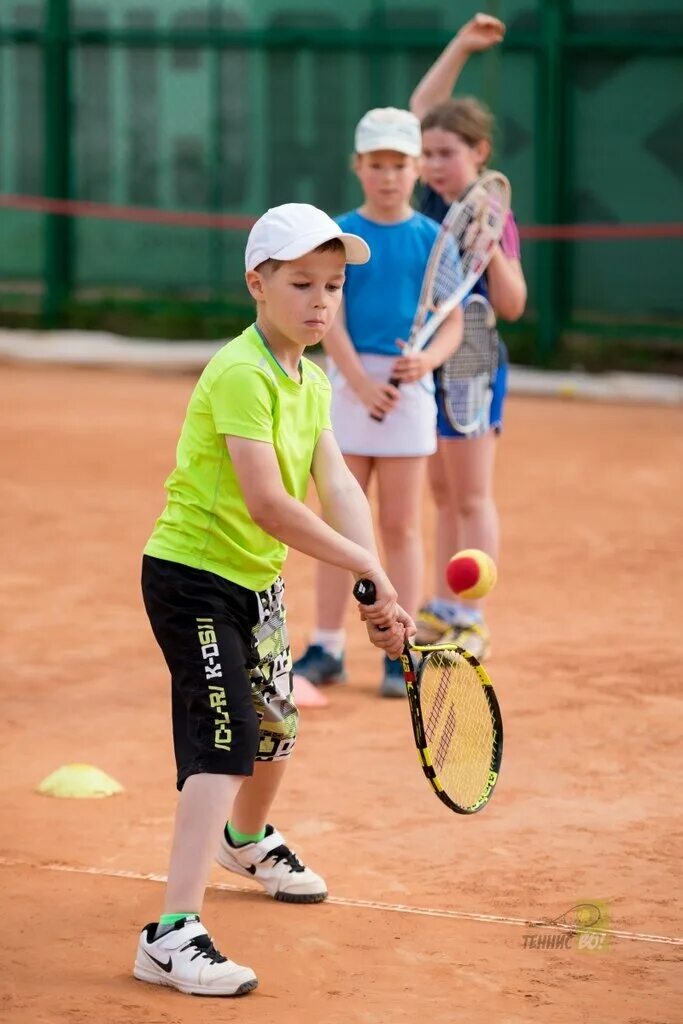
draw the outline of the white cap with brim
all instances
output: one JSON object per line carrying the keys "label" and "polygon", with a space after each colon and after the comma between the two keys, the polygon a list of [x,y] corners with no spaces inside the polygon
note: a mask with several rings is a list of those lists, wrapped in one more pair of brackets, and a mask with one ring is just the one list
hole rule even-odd
{"label": "white cap with brim", "polygon": [[370,246],[359,236],[343,232],[338,224],[324,212],[310,204],[290,203],[269,209],[252,227],[248,239],[245,254],[245,266],[247,271],[255,269],[268,259],[287,261],[298,259],[328,241],[337,238],[344,244],[347,264],[366,264],[370,258]]}
{"label": "white cap with brim", "polygon": [[381,151],[399,152],[412,157],[419,157],[422,149],[420,120],[412,112],[392,107],[372,109],[365,114],[358,124],[355,133],[355,153],[360,154]]}

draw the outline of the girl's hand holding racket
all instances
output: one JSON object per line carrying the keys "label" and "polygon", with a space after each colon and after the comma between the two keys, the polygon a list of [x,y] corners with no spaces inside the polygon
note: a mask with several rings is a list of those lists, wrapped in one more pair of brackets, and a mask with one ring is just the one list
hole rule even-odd
{"label": "girl's hand holding racket", "polygon": [[[422,351],[435,333],[456,308],[461,305],[485,270],[500,240],[510,207],[510,184],[500,172],[486,172],[474,182],[460,199],[450,206],[431,251],[422,284],[420,298],[411,329],[408,344],[413,353]],[[371,417],[381,421],[384,417],[383,413],[370,412]],[[394,376],[389,383],[400,384],[400,379]]]}
{"label": "girl's hand holding racket", "polygon": [[356,389],[356,393],[361,402],[366,406],[371,417],[381,421],[395,406],[401,395],[396,386],[389,382],[378,382],[366,376]]}
{"label": "girl's hand holding racket", "polygon": [[417,382],[435,369],[430,359],[429,350],[413,351],[407,343],[402,341],[397,341],[398,345],[404,350],[404,354],[397,359],[392,368],[391,381],[397,380],[402,384]]}

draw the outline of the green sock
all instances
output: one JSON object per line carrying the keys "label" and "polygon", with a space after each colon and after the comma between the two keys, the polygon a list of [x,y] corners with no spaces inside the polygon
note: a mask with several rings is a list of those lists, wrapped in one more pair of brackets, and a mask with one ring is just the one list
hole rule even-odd
{"label": "green sock", "polygon": [[187,917],[193,917],[198,916],[193,912],[184,912],[186,913],[166,914],[162,914],[159,919],[159,924],[161,928],[172,928],[176,922]]}
{"label": "green sock", "polygon": [[250,834],[240,832],[228,821],[226,828],[229,835],[230,839],[235,846],[239,846],[259,842],[264,838],[266,832],[265,827],[257,833]]}

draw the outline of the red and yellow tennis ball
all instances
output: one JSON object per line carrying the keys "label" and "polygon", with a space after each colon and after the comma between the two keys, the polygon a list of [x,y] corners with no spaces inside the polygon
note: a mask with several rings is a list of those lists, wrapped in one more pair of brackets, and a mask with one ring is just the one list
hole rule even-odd
{"label": "red and yellow tennis ball", "polygon": [[467,549],[456,553],[450,560],[446,568],[446,580],[451,590],[458,596],[468,600],[478,599],[486,596],[496,583],[497,577],[497,571],[496,566],[492,558],[482,550],[474,549]]}

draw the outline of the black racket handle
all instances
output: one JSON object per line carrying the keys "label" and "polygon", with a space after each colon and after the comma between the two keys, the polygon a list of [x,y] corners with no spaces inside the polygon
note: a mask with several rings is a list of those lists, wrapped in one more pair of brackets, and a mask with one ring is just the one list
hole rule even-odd
{"label": "black racket handle", "polygon": [[[383,422],[385,418],[385,413],[377,414],[371,412],[370,417],[377,422]],[[391,385],[399,389],[401,385],[400,379],[392,378],[387,382]],[[365,602],[361,601],[360,603],[374,603],[374,598],[373,601]],[[370,581],[364,581],[371,584]]]}
{"label": "black racket handle", "polygon": [[[374,583],[370,580],[362,578],[355,582],[353,589],[353,595],[360,604],[367,605],[374,604],[376,599],[376,589]],[[387,627],[376,627],[381,631],[385,631]]]}
{"label": "black racket handle", "polygon": [[362,578],[357,580],[353,588],[353,595],[360,604],[369,605],[374,604],[376,599],[376,589],[374,583],[370,580]]}

